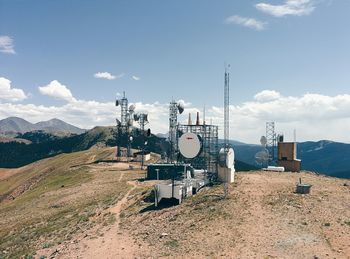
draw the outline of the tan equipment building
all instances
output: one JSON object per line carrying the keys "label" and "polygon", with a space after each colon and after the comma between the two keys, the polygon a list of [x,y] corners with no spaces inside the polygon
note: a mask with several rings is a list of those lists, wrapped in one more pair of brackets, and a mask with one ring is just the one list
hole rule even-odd
{"label": "tan equipment building", "polygon": [[301,160],[297,158],[297,143],[295,142],[279,142],[278,145],[278,166],[284,167],[286,172],[287,171],[296,172],[300,172],[301,168]]}

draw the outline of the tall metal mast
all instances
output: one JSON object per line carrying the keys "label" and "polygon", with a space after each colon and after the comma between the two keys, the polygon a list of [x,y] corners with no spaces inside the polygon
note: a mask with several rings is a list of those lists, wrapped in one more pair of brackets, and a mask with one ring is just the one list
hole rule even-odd
{"label": "tall metal mast", "polygon": [[229,145],[229,72],[227,71],[229,67],[229,64],[227,68],[227,66],[225,66],[225,75],[224,94],[224,144],[226,149],[228,149]]}
{"label": "tall metal mast", "polygon": [[[228,154],[230,146],[229,145],[229,73],[228,71],[229,65],[227,66],[225,65],[224,94],[224,145],[225,153]],[[229,179],[225,179],[224,186],[224,197],[227,198],[229,194]],[[229,175],[227,174],[226,178]]]}

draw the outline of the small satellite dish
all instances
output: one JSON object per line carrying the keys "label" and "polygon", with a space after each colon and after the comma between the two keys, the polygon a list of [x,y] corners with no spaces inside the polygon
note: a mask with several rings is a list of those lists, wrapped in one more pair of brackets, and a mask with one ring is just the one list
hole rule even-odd
{"label": "small satellite dish", "polygon": [[116,103],[115,105],[118,106],[120,105],[120,99],[119,101],[117,98]]}
{"label": "small satellite dish", "polygon": [[257,152],[255,156],[256,163],[260,165],[266,164],[269,159],[269,153],[267,149],[264,149],[264,150]]}
{"label": "small satellite dish", "polygon": [[201,143],[197,135],[193,133],[189,132],[188,133],[184,133],[179,139],[178,144],[180,153],[186,158],[190,159],[194,158],[199,154],[201,147]]}
{"label": "small satellite dish", "polygon": [[131,135],[129,139],[131,143],[132,140],[133,142],[133,137]]}
{"label": "small satellite dish", "polygon": [[181,102],[180,101],[177,105],[178,110],[180,114],[182,114],[184,110],[184,104]]}
{"label": "small satellite dish", "polygon": [[133,111],[132,112],[135,110],[136,106],[133,104],[132,103],[129,107],[129,111]]}
{"label": "small satellite dish", "polygon": [[264,136],[263,135],[260,139],[260,142],[262,146],[266,146],[267,144],[267,138]]}

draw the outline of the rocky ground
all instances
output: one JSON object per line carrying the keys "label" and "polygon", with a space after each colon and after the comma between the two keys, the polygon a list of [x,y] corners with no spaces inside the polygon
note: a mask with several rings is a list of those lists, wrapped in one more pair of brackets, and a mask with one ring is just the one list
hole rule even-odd
{"label": "rocky ground", "polygon": [[[137,163],[131,171],[127,163],[95,163],[99,158],[104,160],[115,153],[113,149],[97,149],[75,154],[66,154],[44,160],[22,168],[13,170],[0,169],[0,258],[156,258],[160,257],[189,258],[350,258],[350,180],[344,180],[307,173],[278,173],[257,171],[246,173],[236,173],[236,182],[231,185],[228,197],[224,198],[222,185],[204,188],[200,193],[187,199],[179,206],[154,209],[152,191],[155,182],[143,181],[145,171],[137,170]],[[295,186],[301,176],[302,181],[312,185],[311,194],[305,195],[295,194]]]}
{"label": "rocky ground", "polygon": [[[146,202],[141,199],[135,199],[133,204],[126,211],[121,225],[130,232],[139,244],[146,244],[151,247],[154,257],[171,257],[214,258],[218,257],[231,258],[350,258],[350,192],[349,181],[315,175],[308,173],[281,173],[251,172],[251,173],[237,173],[236,182],[231,186],[229,198],[224,200],[222,186],[218,186],[204,190],[199,194],[187,200],[180,206],[155,210]],[[303,195],[293,193],[300,176],[304,182],[313,184],[311,194]]]}

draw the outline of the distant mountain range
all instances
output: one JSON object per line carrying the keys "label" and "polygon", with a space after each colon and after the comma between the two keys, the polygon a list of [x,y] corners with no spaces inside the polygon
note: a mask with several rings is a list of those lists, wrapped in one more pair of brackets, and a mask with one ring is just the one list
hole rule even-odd
{"label": "distant mountain range", "polygon": [[[46,132],[38,131],[34,131],[23,133],[24,134],[19,133],[17,138],[13,138],[13,141],[7,141],[0,144],[0,167],[19,167],[41,159],[53,156],[62,153],[68,153],[80,151],[88,149],[94,146],[116,146],[118,141],[124,148],[126,145],[127,136],[122,135],[120,139],[117,138],[117,131],[116,127],[96,127],[79,135],[57,136]],[[165,139],[152,135],[147,140],[148,143],[146,149],[149,151],[157,153],[163,153],[167,148],[167,144]],[[133,136],[132,147],[139,150],[145,140],[144,135],[140,133],[138,129],[134,128],[132,132]],[[236,161],[236,168],[241,171],[253,170],[258,168],[249,164],[240,161]],[[24,145],[23,141],[30,141]]]}
{"label": "distant mountain range", "polygon": [[77,127],[55,118],[47,121],[44,121],[33,124],[21,118],[15,117],[10,117],[0,121],[0,135],[12,135],[18,133],[24,133],[28,132],[41,130],[46,132],[53,133],[57,132],[66,133],[80,134],[86,131]]}
{"label": "distant mountain range", "polygon": [[[11,117],[0,121],[0,167],[16,167],[24,165],[46,157],[49,157],[61,153],[67,153],[84,150],[99,144],[110,146],[116,145],[117,141],[121,141],[121,145],[125,147],[127,136],[122,137],[116,141],[116,127],[95,127],[94,129],[86,131],[57,119],[53,119],[45,122],[41,122],[34,124],[20,118]],[[327,175],[344,178],[350,178],[350,144],[322,140],[317,142],[303,142],[298,144],[298,158],[302,160],[302,169]],[[238,170],[247,170],[254,169],[258,166],[255,161],[255,154],[263,149],[260,145],[246,144],[238,141],[230,140],[235,150],[236,164]],[[158,153],[163,153],[167,144],[165,139],[168,134],[158,134],[157,136],[153,135],[148,141],[148,147],[150,151]],[[134,127],[134,136],[133,147],[137,149],[141,146],[144,140]],[[15,133],[15,138],[7,137],[9,132]],[[73,134],[67,134],[57,135],[56,132],[75,133]],[[224,140],[218,140],[221,146]]]}
{"label": "distant mountain range", "polygon": [[[302,159],[302,169],[305,170],[312,171],[323,174],[343,178],[350,178],[350,144],[336,142],[325,140],[314,142],[309,141],[307,142],[298,143],[297,150],[297,158]],[[240,144],[234,146],[236,158],[243,162],[254,165],[255,163],[255,154],[263,149],[260,145]]]}

